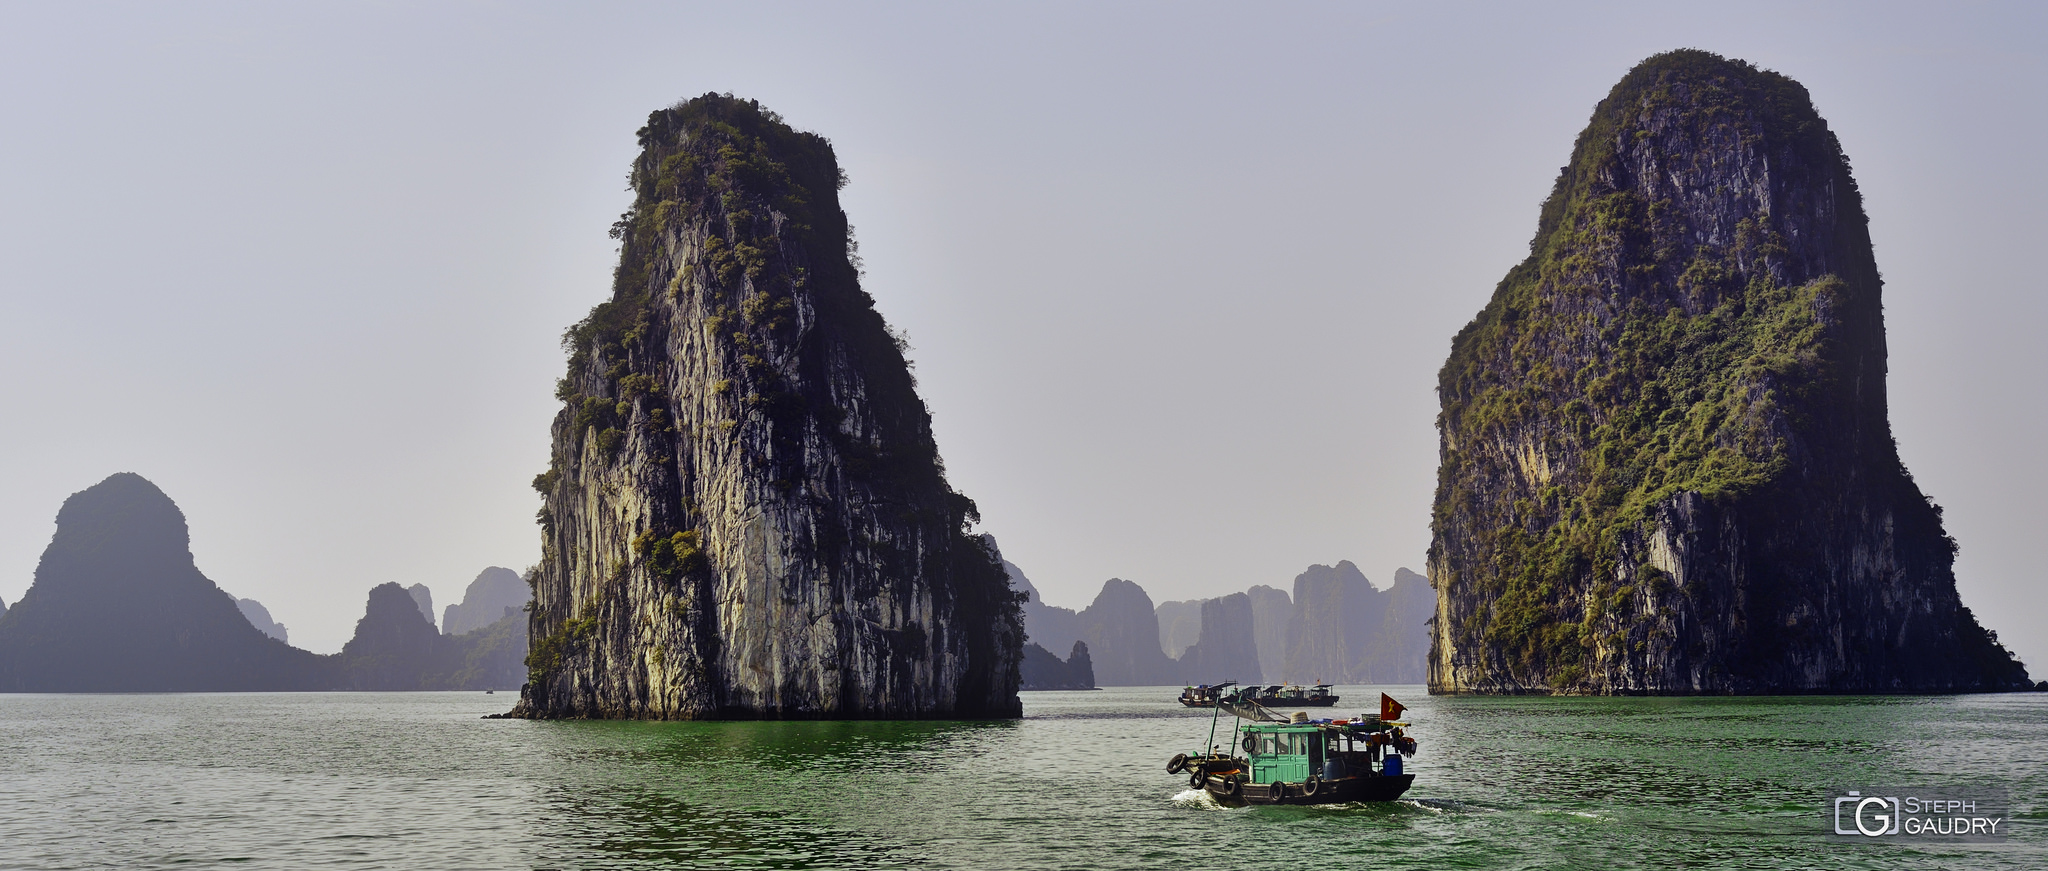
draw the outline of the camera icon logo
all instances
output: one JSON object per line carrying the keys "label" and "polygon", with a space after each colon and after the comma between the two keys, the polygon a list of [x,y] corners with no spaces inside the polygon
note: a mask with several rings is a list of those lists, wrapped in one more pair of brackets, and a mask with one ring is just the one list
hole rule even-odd
{"label": "camera icon logo", "polygon": [[[1873,837],[1899,834],[1901,824],[1901,803],[1898,797],[1861,796],[1858,791],[1849,791],[1846,796],[1835,798],[1835,811],[1834,832],[1839,835],[1861,835]],[[1845,807],[1848,812],[1846,821],[1850,824],[1845,828]]]}

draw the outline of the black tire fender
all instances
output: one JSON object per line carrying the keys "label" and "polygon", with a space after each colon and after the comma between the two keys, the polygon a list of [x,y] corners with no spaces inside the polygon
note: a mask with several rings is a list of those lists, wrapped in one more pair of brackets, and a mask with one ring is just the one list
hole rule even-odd
{"label": "black tire fender", "polygon": [[1225,778],[1218,787],[1212,788],[1211,791],[1226,797],[1235,797],[1242,791],[1242,783],[1234,778]]}
{"label": "black tire fender", "polygon": [[1301,787],[1302,795],[1306,797],[1311,797],[1317,795],[1321,788],[1322,784],[1321,780],[1315,776],[1310,776],[1303,783]]}
{"label": "black tire fender", "polygon": [[1166,771],[1170,774],[1177,774],[1187,770],[1188,758],[1186,754],[1182,753],[1172,757],[1167,764]]}

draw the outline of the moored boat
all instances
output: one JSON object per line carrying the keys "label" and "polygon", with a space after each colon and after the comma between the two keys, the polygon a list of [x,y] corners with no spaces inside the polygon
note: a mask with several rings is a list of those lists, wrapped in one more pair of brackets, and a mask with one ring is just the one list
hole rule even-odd
{"label": "moored boat", "polygon": [[1224,693],[1226,689],[1237,685],[1236,681],[1227,681],[1214,685],[1199,685],[1186,687],[1179,698],[1180,703],[1189,708],[1204,708],[1214,706]]}

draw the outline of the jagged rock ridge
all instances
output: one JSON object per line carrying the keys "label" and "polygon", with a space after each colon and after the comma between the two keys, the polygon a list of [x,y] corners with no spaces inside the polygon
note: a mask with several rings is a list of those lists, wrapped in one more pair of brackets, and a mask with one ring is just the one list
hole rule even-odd
{"label": "jagged rock ridge", "polygon": [[978,517],[972,502],[949,488],[901,346],[861,288],[836,190],[845,181],[826,139],[794,130],[750,101],[710,94],[650,115],[631,174],[636,202],[613,229],[622,246],[611,298],[564,337],[571,356],[553,431],[553,464],[534,482],[543,495],[543,555],[535,582],[530,683],[520,715],[649,718],[1014,716],[1023,630],[998,554],[965,530]]}
{"label": "jagged rock ridge", "polygon": [[1506,275],[1486,308],[1457,337],[1439,379],[1441,455],[1428,577],[1438,592],[1429,675],[1433,692],[1716,693],[1954,691],[2023,687],[2026,673],[1959,602],[1952,571],[1955,544],[1899,460],[1887,419],[1881,289],[1859,193],[1839,144],[1797,82],[1740,62],[1689,49],[1653,57],[1632,70],[1597,107],[1543,209],[1529,258]]}

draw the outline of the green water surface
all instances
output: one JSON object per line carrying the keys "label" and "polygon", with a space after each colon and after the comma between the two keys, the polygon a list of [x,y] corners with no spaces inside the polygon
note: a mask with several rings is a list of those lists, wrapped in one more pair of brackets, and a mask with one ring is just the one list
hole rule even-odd
{"label": "green water surface", "polygon": [[[1167,757],[1203,743],[1209,716],[1174,704],[1179,687],[1024,694],[1026,717],[1008,722],[808,722],[686,723],[485,721],[513,699],[473,693],[0,696],[0,868],[794,868],[1131,869],[1170,868],[2048,868],[2048,694],[1912,697],[1570,699],[1431,698],[1419,687],[1341,687],[1340,714],[1372,709],[1382,688],[1408,704],[1421,752],[1408,763],[1416,785],[1398,804],[1222,809],[1163,769]],[[1964,784],[2004,786],[2014,799],[2014,836],[2000,844],[1936,845],[1831,838],[1830,791],[1841,787]]]}

